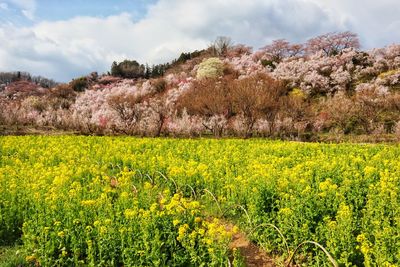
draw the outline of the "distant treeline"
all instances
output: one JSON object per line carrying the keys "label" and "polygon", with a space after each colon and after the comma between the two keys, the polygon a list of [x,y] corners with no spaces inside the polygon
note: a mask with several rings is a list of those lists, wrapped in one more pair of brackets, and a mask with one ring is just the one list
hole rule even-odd
{"label": "distant treeline", "polygon": [[54,87],[59,84],[58,83],[51,79],[46,78],[41,76],[32,76],[30,73],[26,72],[17,71],[13,72],[0,72],[0,88],[2,85],[4,86],[9,84],[13,82],[23,80],[32,82],[44,88],[50,88]]}
{"label": "distant treeline", "polygon": [[205,50],[197,51],[192,52],[182,53],[178,58],[171,61],[171,62],[149,66],[148,64],[141,64],[135,60],[125,60],[119,63],[114,61],[112,64],[110,74],[117,77],[136,79],[139,78],[143,78],[147,79],[160,77],[164,75],[166,71],[177,65],[182,64],[189,60],[197,57],[206,51]]}

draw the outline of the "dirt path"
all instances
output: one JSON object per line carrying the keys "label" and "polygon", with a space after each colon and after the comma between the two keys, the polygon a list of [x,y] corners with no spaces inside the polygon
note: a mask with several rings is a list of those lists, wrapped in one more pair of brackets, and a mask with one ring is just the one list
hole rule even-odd
{"label": "dirt path", "polygon": [[[244,233],[239,232],[233,236],[233,239],[230,245],[230,250],[235,248],[239,250],[245,262],[246,266],[251,267],[275,267],[273,259],[266,254],[266,252],[256,245],[249,240]],[[233,226],[229,224],[228,228],[232,228]]]}

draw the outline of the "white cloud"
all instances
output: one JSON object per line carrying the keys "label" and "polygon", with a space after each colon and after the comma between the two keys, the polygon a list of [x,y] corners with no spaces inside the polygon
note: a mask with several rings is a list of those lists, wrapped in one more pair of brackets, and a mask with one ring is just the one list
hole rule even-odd
{"label": "white cloud", "polygon": [[37,4],[35,0],[9,0],[10,2],[16,6],[21,9],[21,13],[27,18],[30,20],[34,20]]}
{"label": "white cloud", "polygon": [[4,10],[8,10],[8,4],[6,3],[0,2],[0,9]]}
{"label": "white cloud", "polygon": [[[137,22],[127,13],[104,18],[78,17],[63,21],[51,22],[39,22],[30,27],[20,28],[13,26],[0,26],[0,70],[11,69],[22,69],[38,74],[42,74],[63,81],[97,70],[101,72],[109,70],[112,61],[127,58],[135,59],[141,62],[157,63],[164,62],[178,56],[180,52],[206,48],[216,36],[225,35],[232,37],[234,41],[251,45],[257,48],[264,45],[277,38],[286,38],[293,41],[304,41],[313,36],[330,31],[353,30],[362,33],[362,40],[369,40],[368,45],[381,45],[387,43],[389,34],[382,30],[367,31],[371,28],[363,23],[370,19],[368,12],[357,11],[359,15],[354,15],[354,6],[346,0],[327,0],[323,2],[318,0],[254,0],[250,1],[236,0],[160,0],[150,7],[146,16]],[[399,21],[393,20],[388,15],[385,19],[388,26],[386,31],[391,33],[398,28]],[[25,9],[35,11],[35,1],[23,0],[12,0],[15,2],[24,3]],[[381,0],[381,2],[397,3],[397,0]],[[367,0],[375,8],[380,6],[373,1]]]}
{"label": "white cloud", "polygon": [[358,33],[365,48],[370,48],[390,44],[395,42],[400,43],[400,31],[394,26],[399,24],[400,5],[400,1],[396,0],[350,0],[326,0],[322,1],[318,0],[308,0],[314,2],[322,8],[328,13],[334,15],[340,14],[341,17],[346,19],[350,22],[349,27],[354,32]]}

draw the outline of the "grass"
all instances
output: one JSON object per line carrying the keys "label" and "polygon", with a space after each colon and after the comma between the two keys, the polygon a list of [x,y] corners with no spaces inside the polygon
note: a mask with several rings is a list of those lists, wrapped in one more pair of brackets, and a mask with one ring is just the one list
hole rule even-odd
{"label": "grass", "polygon": [[[313,133],[311,138],[309,140],[305,140],[301,137],[299,141],[309,142],[338,143],[388,143],[388,144],[400,142],[400,137],[395,134],[347,134],[317,133]],[[29,135],[46,135],[50,136],[69,135],[82,135],[81,133],[72,131],[67,131],[59,129],[52,127],[36,127],[32,126],[10,125],[0,125],[0,136],[14,135],[18,136]],[[219,139],[228,139],[237,138],[242,139],[241,137],[229,136],[225,136]],[[213,138],[212,134],[203,134],[202,137],[205,138]],[[275,137],[268,137],[264,139],[280,139]],[[284,140],[293,140],[290,138],[281,138]],[[254,136],[254,138],[259,139],[259,136]]]}
{"label": "grass", "polygon": [[26,263],[25,258],[22,252],[21,251],[21,247],[19,246],[14,246],[12,247],[0,247],[0,267],[11,267],[22,266],[26,266],[25,263]]}
{"label": "grass", "polygon": [[31,126],[13,125],[1,125],[0,123],[0,136],[2,135],[6,136],[7,135],[14,135],[18,136],[23,135],[73,135],[78,133],[71,131],[65,131],[57,129],[53,127],[35,127]]}

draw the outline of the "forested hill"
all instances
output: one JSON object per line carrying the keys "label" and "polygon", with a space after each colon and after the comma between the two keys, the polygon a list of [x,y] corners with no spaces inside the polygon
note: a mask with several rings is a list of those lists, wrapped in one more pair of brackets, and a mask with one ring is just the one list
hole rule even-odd
{"label": "forested hill", "polygon": [[22,78],[28,74],[0,74],[2,87],[0,95],[0,125],[20,125],[72,131],[85,134],[119,134],[155,136],[200,136],[204,135],[225,136],[257,136],[307,140],[313,140],[322,135],[343,136],[348,134],[357,135],[383,135],[400,136],[400,43],[365,51],[361,49],[357,35],[350,32],[326,34],[313,38],[302,44],[294,44],[284,40],[276,40],[259,50],[240,44],[233,44],[228,37],[219,37],[208,49],[181,54],[175,61],[158,65],[150,65],[130,59],[112,64],[109,73],[100,75],[95,72],[87,76],[77,78],[66,84],[57,84],[50,80],[34,77]]}

